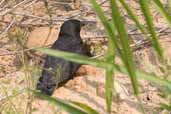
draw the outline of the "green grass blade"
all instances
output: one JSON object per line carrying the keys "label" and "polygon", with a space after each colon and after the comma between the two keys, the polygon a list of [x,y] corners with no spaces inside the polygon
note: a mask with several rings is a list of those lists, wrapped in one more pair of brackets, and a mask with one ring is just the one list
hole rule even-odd
{"label": "green grass blade", "polygon": [[[112,67],[108,68],[110,67],[106,68],[105,84],[105,92],[106,90],[105,94],[106,98],[107,110],[110,114],[111,110],[112,103],[113,99],[112,101],[113,96],[112,98],[113,94],[113,85],[114,79],[113,81],[114,77],[113,79],[114,75],[113,76],[114,72],[114,71]],[[115,62],[113,62],[114,60],[115,59],[111,57],[112,59],[111,63],[110,61],[111,64]]]}
{"label": "green grass blade", "polygon": [[[137,78],[147,80],[151,82],[156,83],[158,85],[164,86],[170,88],[171,90],[171,82],[161,78],[158,77],[160,76],[156,76],[153,74],[145,73],[141,71],[137,70],[136,69]],[[129,74],[128,73],[125,67],[120,65],[116,65],[115,63],[115,67],[114,65],[116,71],[118,71],[125,74]]]}
{"label": "green grass blade", "polygon": [[44,94],[43,93],[32,90],[31,90],[34,94],[35,95],[38,97],[39,97],[48,101],[48,102],[53,104],[68,112],[72,114],[90,114],[88,113],[87,113],[81,110],[80,109],[73,106],[64,102],[64,101],[57,99],[54,98]]}
{"label": "green grass blade", "polygon": [[[109,69],[113,67],[114,69],[115,70],[122,73],[127,74],[128,74],[128,72],[126,68],[124,67],[126,66],[121,66],[111,63],[107,63],[102,61],[89,59],[88,57],[84,57],[87,58],[82,60],[82,58],[80,58],[80,55],[74,54],[73,54],[66,52],[58,51],[45,48],[38,48],[37,50],[50,55],[52,56],[59,57],[63,58],[64,56],[64,59],[71,60],[74,62],[76,62],[80,63],[85,64],[90,62],[90,65],[94,65],[93,66],[104,68],[103,67],[108,65],[110,66]],[[155,83],[162,86],[167,86],[165,87],[171,88],[171,82],[168,81],[160,78],[157,76],[150,74],[141,72],[141,71],[136,70],[137,77],[140,79],[144,79]],[[102,66],[97,64],[96,62],[100,62],[100,64],[104,64]],[[87,62],[88,60],[89,62]],[[73,58],[70,58],[71,57]]]}
{"label": "green grass blade", "polygon": [[153,1],[155,5],[159,10],[160,12],[163,16],[170,27],[171,27],[171,17],[167,12],[166,10],[160,1],[161,0],[153,0]]}
{"label": "green grass blade", "polygon": [[[102,10],[98,4],[97,4],[96,0],[90,0],[91,4],[93,5],[94,9],[96,12],[98,16],[106,31],[109,37],[108,52],[106,53],[110,56],[112,55],[109,55],[115,53],[113,51],[115,50],[112,50],[116,47],[118,50],[119,48],[119,46],[116,41],[117,41],[117,39],[115,35],[116,31],[112,31],[115,30],[114,27],[111,27],[110,23],[109,23],[107,18],[105,16]],[[119,52],[121,52],[120,50]]]}
{"label": "green grass blade", "polygon": [[141,8],[142,11],[144,15],[147,25],[150,35],[151,33],[152,40],[152,44],[155,49],[156,50],[158,55],[159,55],[159,57],[163,59],[163,51],[159,43],[158,38],[156,34],[154,26],[152,20],[151,14],[150,13],[148,3],[149,5],[148,1],[149,2],[148,0],[139,0],[139,1]]}
{"label": "green grass blade", "polygon": [[105,81],[106,79],[105,86],[105,92],[106,90],[105,94],[107,102],[108,108],[107,106],[107,110],[110,114],[111,110],[112,103],[113,99],[112,101],[113,91],[113,69],[106,69],[106,74],[105,79],[106,77]]}
{"label": "green grass blade", "polygon": [[[108,40],[108,49],[107,54],[105,58],[105,61],[112,63],[114,63],[114,54],[115,46],[119,51],[119,46],[116,41],[117,40],[115,35],[116,31],[115,32],[115,27],[110,25],[107,18],[105,16],[102,10],[98,4],[97,4],[96,0],[90,0],[95,10],[103,25],[109,37]],[[106,74],[105,87],[106,91],[105,89],[106,98],[107,110],[109,113],[111,110],[112,101],[112,97],[113,91],[112,92],[113,88],[112,90],[113,84],[113,71],[110,71],[106,69]],[[120,50],[119,52],[121,52]]]}
{"label": "green grass blade", "polygon": [[134,91],[134,93],[137,97],[139,93],[138,87],[138,83],[136,75],[135,70],[134,64],[132,58],[132,54],[129,44],[129,40],[128,36],[124,27],[124,24],[122,20],[121,13],[120,15],[119,10],[116,4],[116,1],[114,0],[110,0],[110,4],[112,11],[112,17],[116,26],[118,32],[118,36],[120,40],[120,43],[122,47],[123,54],[121,56],[122,60],[124,63],[129,73],[129,77],[130,76]]}
{"label": "green grass blade", "polygon": [[161,108],[166,109],[168,111],[170,111],[171,109],[171,104],[167,103],[169,104],[164,103],[166,104],[162,103],[160,104],[161,106]]}
{"label": "green grass blade", "polygon": [[[110,26],[108,20],[105,16],[102,10],[98,4],[97,4],[96,0],[90,0],[90,1],[92,4],[94,8],[94,9],[96,12],[100,20],[104,26],[106,31],[107,32],[109,36],[113,37],[114,36],[114,32],[113,32],[111,27]],[[110,38],[109,37],[109,39],[110,39]]]}
{"label": "green grass blade", "polygon": [[130,6],[127,5],[127,3],[125,3],[125,0],[119,0],[122,5],[125,9],[132,20],[134,21],[136,25],[146,38],[148,38],[148,34],[144,28],[140,23],[137,16],[134,14],[130,7]]}
{"label": "green grass blade", "polygon": [[171,1],[169,0],[167,0],[168,5],[169,7],[169,11],[168,11],[170,15],[171,13]]}
{"label": "green grass blade", "polygon": [[78,102],[74,101],[70,101],[71,103],[79,107],[85,111],[89,114],[100,114],[95,110],[93,109],[89,106],[85,104]]}
{"label": "green grass blade", "polygon": [[112,65],[106,62],[94,59],[92,59],[88,57],[73,53],[60,51],[61,50],[56,50],[45,48],[38,48],[34,50],[36,50],[42,52],[51,56],[62,58],[70,61],[75,62],[82,64],[87,64],[92,65],[98,67],[104,68],[106,69],[108,67],[112,67]]}

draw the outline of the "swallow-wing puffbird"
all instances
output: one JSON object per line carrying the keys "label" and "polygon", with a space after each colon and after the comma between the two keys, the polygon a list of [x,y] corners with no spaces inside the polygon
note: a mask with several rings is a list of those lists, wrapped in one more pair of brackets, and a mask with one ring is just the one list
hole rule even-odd
{"label": "swallow-wing puffbird", "polygon": [[[80,66],[80,64],[68,61],[64,59],[51,56],[47,55],[45,59],[45,63],[44,64],[42,73],[38,81],[37,85],[37,89],[39,90],[43,93],[48,95],[52,95],[55,89],[66,83],[69,80],[73,78],[75,73],[78,69]],[[54,43],[51,48],[52,49],[58,50],[62,51],[75,53],[83,55],[87,55],[87,52],[85,48],[84,47],[83,42],[80,36],[81,27],[85,24],[84,23],[78,20],[72,19],[71,20],[65,21],[61,26],[58,38]]]}

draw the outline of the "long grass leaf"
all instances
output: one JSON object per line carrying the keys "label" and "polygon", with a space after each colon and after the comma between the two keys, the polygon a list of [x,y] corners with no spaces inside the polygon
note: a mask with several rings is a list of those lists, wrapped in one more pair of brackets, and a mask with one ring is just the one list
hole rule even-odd
{"label": "long grass leaf", "polygon": [[121,56],[122,60],[124,63],[129,73],[129,74],[132,84],[134,91],[134,93],[137,97],[139,93],[138,87],[138,83],[135,71],[135,67],[132,59],[132,54],[129,44],[129,40],[128,36],[124,27],[124,24],[122,20],[121,14],[120,14],[115,0],[110,0],[110,6],[112,10],[112,17],[116,26],[118,33],[118,38],[120,39],[120,43],[122,47],[123,54]]}
{"label": "long grass leaf", "polygon": [[125,3],[125,0],[119,0],[119,1],[125,9],[130,17],[135,23],[136,25],[146,38],[148,38],[148,34],[144,28],[140,23],[138,19],[138,18],[131,9],[130,6],[127,5],[127,3]]}
{"label": "long grass leaf", "polygon": [[95,110],[93,109],[89,106],[85,104],[78,102],[74,101],[70,101],[71,103],[79,107],[85,111],[89,114],[100,114]]}
{"label": "long grass leaf", "polygon": [[116,41],[117,41],[117,39],[115,35],[116,31],[112,31],[116,29],[113,29],[108,21],[108,20],[105,16],[102,10],[98,4],[97,4],[96,0],[90,0],[90,1],[92,4],[94,8],[94,9],[96,12],[98,16],[106,31],[109,37],[109,46],[108,44],[109,48],[108,46],[109,49],[107,53],[108,55],[109,53],[112,54],[114,50],[112,50],[116,47],[118,50],[119,48],[119,46]]}
{"label": "long grass leaf", "polygon": [[100,67],[106,69],[108,67],[112,67],[112,64],[110,64],[106,62],[95,59],[92,59],[88,57],[73,53],[60,51],[61,50],[57,50],[45,48],[38,48],[34,50],[36,50],[42,52],[51,56],[62,58],[70,61],[75,62],[82,64],[87,64],[92,65],[98,67]]}
{"label": "long grass leaf", "polygon": [[105,92],[106,90],[105,94],[107,101],[107,106],[108,104],[107,110],[110,114],[111,110],[112,103],[113,99],[112,101],[113,92],[112,94],[113,90],[113,69],[106,69],[106,73],[105,80],[106,80],[105,85]]}
{"label": "long grass leaf", "polygon": [[44,94],[43,93],[32,90],[29,91],[32,91],[34,94],[35,95],[39,97],[48,101],[48,102],[53,104],[68,112],[72,114],[90,114],[88,113],[83,111],[78,108],[75,107],[69,104],[68,104],[61,100],[57,99],[54,98]]}
{"label": "long grass leaf", "polygon": [[[160,77],[153,74],[145,73],[141,71],[137,70],[136,69],[137,78],[147,80],[156,84],[159,85],[167,87],[171,89],[171,82],[161,78],[158,78]],[[116,63],[114,66],[116,71],[118,71],[125,74],[129,74],[128,73],[125,67],[120,65],[116,65]]]}
{"label": "long grass leaf", "polygon": [[153,0],[153,1],[155,5],[159,10],[160,12],[163,16],[170,27],[171,27],[171,17],[167,12],[166,10],[160,1],[161,0]]}
{"label": "long grass leaf", "polygon": [[[98,4],[97,4],[96,0],[90,0],[97,14],[100,19],[100,20],[102,23],[109,37],[108,40],[108,49],[107,54],[105,58],[106,61],[112,63],[114,63],[114,54],[115,46],[119,52],[121,52],[119,48],[119,45],[117,44],[115,35],[116,31],[115,30],[113,25],[113,27],[109,24],[108,20],[105,16],[102,10]],[[106,68],[106,73],[105,88],[106,92],[105,90],[106,97],[107,111],[110,112],[111,110],[112,101],[113,83],[113,71],[111,71],[107,69]]]}
{"label": "long grass leaf", "polygon": [[[82,60],[81,56],[80,58],[80,55],[68,53],[69,52],[65,52],[54,50],[49,49],[45,48],[38,48],[37,50],[55,57],[60,57],[65,59],[68,60],[79,63],[86,64],[91,63],[89,64],[97,67],[105,68],[103,67],[109,65],[110,67],[108,68],[112,68],[113,67],[115,71],[122,72],[120,73],[128,74],[128,73],[127,69],[123,66],[111,63],[107,63],[102,61],[97,60],[93,60],[86,57]],[[168,81],[160,78],[159,77],[152,74],[145,73],[140,71],[136,70],[137,77],[140,79],[144,79],[155,83],[162,86],[167,86],[165,87],[171,88],[171,82]],[[102,62],[99,64],[103,64],[102,66],[95,63],[98,62]],[[90,62],[87,62],[88,61]]]}
{"label": "long grass leaf", "polygon": [[171,13],[171,1],[169,0],[167,0],[168,8],[169,6],[169,11],[168,11],[170,15]]}
{"label": "long grass leaf", "polygon": [[150,12],[148,2],[150,1],[146,0],[139,0],[139,1],[141,8],[142,11],[144,15],[147,25],[150,35],[151,33],[152,40],[152,44],[155,49],[157,52],[157,53],[162,60],[163,58],[163,51],[159,43],[158,38],[156,34],[155,29],[153,24],[152,19]]}

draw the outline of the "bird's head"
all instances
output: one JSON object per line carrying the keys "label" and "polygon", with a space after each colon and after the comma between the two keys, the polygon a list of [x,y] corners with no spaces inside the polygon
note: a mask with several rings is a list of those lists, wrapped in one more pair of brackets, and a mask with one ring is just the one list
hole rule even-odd
{"label": "bird's head", "polygon": [[61,27],[60,34],[70,34],[71,35],[80,34],[81,28],[81,27],[85,25],[84,22],[78,21],[80,20],[72,19],[70,20],[65,21]]}

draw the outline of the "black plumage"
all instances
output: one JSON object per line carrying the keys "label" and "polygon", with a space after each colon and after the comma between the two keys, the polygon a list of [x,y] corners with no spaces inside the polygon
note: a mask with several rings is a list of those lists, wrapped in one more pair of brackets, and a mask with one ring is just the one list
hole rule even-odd
{"label": "black plumage", "polygon": [[[59,87],[64,83],[73,78],[74,74],[80,66],[80,64],[79,64],[65,60],[61,58],[58,58],[47,55],[45,59],[45,61],[41,77],[39,79],[37,85],[37,89],[44,93],[48,95],[51,95],[57,87]],[[84,46],[80,36],[80,31],[83,24],[83,23],[77,20],[72,19],[65,22],[64,23],[61,27],[60,34],[59,32],[59,37],[52,46],[51,48],[63,51],[77,53],[83,55],[87,55],[87,52]]]}

